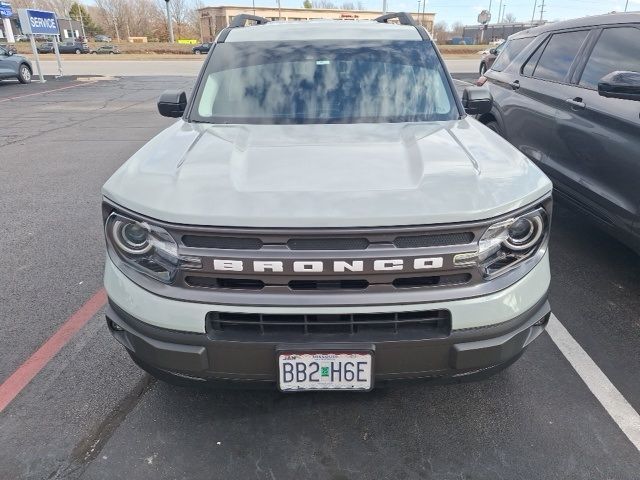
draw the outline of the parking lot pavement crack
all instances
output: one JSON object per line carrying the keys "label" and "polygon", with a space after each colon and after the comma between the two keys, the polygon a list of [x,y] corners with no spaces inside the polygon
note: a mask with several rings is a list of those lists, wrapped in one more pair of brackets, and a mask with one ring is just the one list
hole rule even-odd
{"label": "parking lot pavement crack", "polygon": [[117,113],[130,108],[147,103],[149,99],[142,100],[137,102],[130,103],[125,106],[105,113],[104,110],[109,104],[122,98],[124,94],[108,100],[107,99],[104,106],[99,109],[101,111],[101,115],[96,115],[88,117],[84,117],[79,119],[70,119],[70,123],[66,122],[61,122],[58,127],[36,132],[30,135],[23,136],[11,141],[0,143],[0,146],[6,146],[22,142],[45,134],[64,130],[99,118],[113,113]]}
{"label": "parking lot pavement crack", "polygon": [[112,435],[125,420],[127,416],[138,404],[155,383],[156,379],[146,374],[135,386],[115,407],[95,429],[75,446],[68,461],[48,477],[51,480],[80,478],[86,468],[100,453]]}

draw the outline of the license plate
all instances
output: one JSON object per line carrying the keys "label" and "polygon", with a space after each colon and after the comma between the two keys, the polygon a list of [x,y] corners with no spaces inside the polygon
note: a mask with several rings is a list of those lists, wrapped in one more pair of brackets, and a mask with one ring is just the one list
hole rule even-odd
{"label": "license plate", "polygon": [[284,352],[279,354],[278,360],[279,364],[279,386],[282,391],[320,390],[370,390],[372,386],[372,354],[368,352]]}

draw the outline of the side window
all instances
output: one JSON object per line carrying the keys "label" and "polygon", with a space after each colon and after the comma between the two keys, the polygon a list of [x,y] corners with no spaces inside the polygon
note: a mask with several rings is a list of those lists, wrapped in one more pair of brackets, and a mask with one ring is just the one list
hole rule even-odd
{"label": "side window", "polygon": [[589,32],[588,30],[570,32],[555,34],[551,37],[536,66],[533,75],[536,78],[546,80],[563,81],[567,75],[574,60]]}
{"label": "side window", "polygon": [[521,51],[533,41],[534,37],[530,37],[526,38],[522,38],[509,40],[505,43],[503,48],[492,67],[492,70],[501,71],[509,65]]}
{"label": "side window", "polygon": [[595,89],[600,79],[613,71],[629,71],[640,72],[640,29],[629,27],[621,27],[617,28],[610,28],[603,30],[588,60],[580,80],[579,85]]}
{"label": "side window", "polygon": [[522,74],[525,76],[532,76],[535,69],[543,51],[544,51],[546,45],[546,41],[539,45],[534,53],[525,64],[522,69]]}

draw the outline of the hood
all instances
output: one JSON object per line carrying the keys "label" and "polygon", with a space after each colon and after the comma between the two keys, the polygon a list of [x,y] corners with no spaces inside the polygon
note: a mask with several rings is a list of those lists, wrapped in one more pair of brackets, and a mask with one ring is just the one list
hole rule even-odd
{"label": "hood", "polygon": [[178,122],[155,137],[122,166],[104,185],[103,194],[115,203],[149,217],[178,224],[247,227],[342,227],[416,225],[482,220],[505,213],[535,201],[552,190],[548,178],[523,155],[499,136],[473,119],[466,118],[458,121],[401,124],[275,125],[218,125]]}

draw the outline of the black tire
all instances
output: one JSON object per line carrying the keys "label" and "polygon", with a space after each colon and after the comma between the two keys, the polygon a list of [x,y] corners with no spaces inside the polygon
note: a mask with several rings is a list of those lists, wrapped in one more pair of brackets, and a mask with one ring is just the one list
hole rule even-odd
{"label": "black tire", "polygon": [[75,54],[80,54],[82,53],[80,49],[76,49],[75,52]]}
{"label": "black tire", "polygon": [[493,120],[486,123],[485,124],[487,127],[495,132],[500,135],[503,136],[499,126],[497,122]]}
{"label": "black tire", "polygon": [[199,50],[195,50],[194,52],[196,55],[200,55],[203,53]]}
{"label": "black tire", "polygon": [[479,70],[479,73],[482,77],[487,70],[486,65],[484,62],[483,62],[481,62]]}
{"label": "black tire", "polygon": [[25,84],[31,83],[32,77],[32,72],[28,65],[26,64],[22,64],[19,68],[18,79],[20,83]]}
{"label": "black tire", "polygon": [[110,55],[112,55],[116,52],[110,51],[112,52],[109,52]]}

